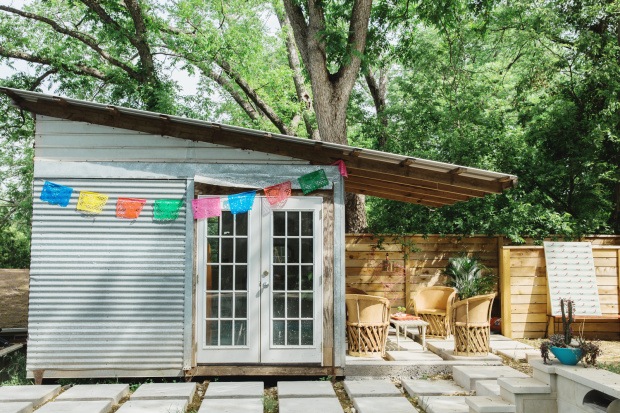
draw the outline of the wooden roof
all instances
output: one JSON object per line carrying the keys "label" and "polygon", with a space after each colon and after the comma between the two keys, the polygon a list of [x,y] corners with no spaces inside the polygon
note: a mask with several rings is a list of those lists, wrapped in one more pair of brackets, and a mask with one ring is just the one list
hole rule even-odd
{"label": "wooden roof", "polygon": [[349,192],[435,207],[439,207],[501,191],[515,186],[518,180],[516,176],[378,151],[307,139],[156,113],[107,105],[9,88],[0,88],[0,92],[10,96],[18,107],[41,115],[173,137],[286,156],[304,160],[316,165],[329,165],[340,159],[345,162],[349,176],[345,181],[345,190]]}

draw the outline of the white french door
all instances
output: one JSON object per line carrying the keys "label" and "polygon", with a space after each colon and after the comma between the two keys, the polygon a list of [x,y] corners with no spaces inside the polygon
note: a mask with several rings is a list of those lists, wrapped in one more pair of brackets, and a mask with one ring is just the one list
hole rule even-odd
{"label": "white french door", "polygon": [[322,356],[322,199],[313,197],[290,197],[284,207],[271,210],[262,198],[257,197],[249,213],[233,215],[227,210],[222,210],[222,216],[198,221],[197,263],[198,267],[197,302],[197,362],[202,364],[277,363],[321,363]]}

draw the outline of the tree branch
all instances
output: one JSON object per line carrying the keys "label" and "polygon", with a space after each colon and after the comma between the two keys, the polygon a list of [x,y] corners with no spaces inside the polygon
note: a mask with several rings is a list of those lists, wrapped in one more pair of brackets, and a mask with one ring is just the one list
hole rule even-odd
{"label": "tree branch", "polygon": [[284,122],[275,112],[241,76],[239,73],[234,70],[226,60],[220,59],[216,59],[216,64],[221,67],[224,71],[241,89],[244,93],[265,115],[271,122],[281,133],[289,135],[291,134],[290,130]]}
{"label": "tree branch", "polygon": [[[293,79],[298,100],[302,105],[303,120],[309,137],[315,140],[320,140],[318,129],[314,128],[311,117],[314,113],[310,94],[306,88],[302,72],[298,54],[288,16],[276,11],[277,17],[280,25],[285,34],[285,43],[289,65],[293,73]],[[291,123],[291,128],[296,130],[295,123],[299,121],[295,118]]]}
{"label": "tree branch", "polygon": [[296,41],[297,46],[302,56],[303,61],[307,63],[309,61],[308,40],[309,32],[309,27],[303,14],[301,7],[293,0],[283,0],[284,7],[291,24]]}
{"label": "tree branch", "polygon": [[38,21],[49,25],[52,29],[58,33],[66,35],[79,41],[94,51],[111,64],[122,69],[131,77],[137,80],[141,80],[140,74],[131,67],[115,58],[105,51],[90,37],[79,32],[71,30],[61,26],[51,19],[35,14],[10,7],[4,6],[0,6],[0,10],[20,16],[30,20]]}
{"label": "tree branch", "polygon": [[129,36],[128,39],[137,50],[145,72],[148,77],[155,78],[155,67],[151,50],[147,41],[146,30],[146,25],[142,13],[140,4],[135,0],[123,0],[133,20],[135,28],[135,37]]}
{"label": "tree branch", "polygon": [[372,3],[372,0],[355,0],[351,15],[347,48],[347,53],[350,57],[349,63],[340,67],[335,77],[340,82],[346,83],[346,88],[353,84],[357,77],[361,64],[361,58],[365,49]]}
{"label": "tree branch", "polygon": [[57,67],[63,70],[71,73],[93,77],[102,80],[104,80],[108,77],[102,72],[97,69],[84,65],[79,65],[73,66],[61,63],[57,64],[50,59],[26,53],[13,51],[4,48],[0,45],[0,56],[26,61],[32,63],[47,65],[54,67]]}

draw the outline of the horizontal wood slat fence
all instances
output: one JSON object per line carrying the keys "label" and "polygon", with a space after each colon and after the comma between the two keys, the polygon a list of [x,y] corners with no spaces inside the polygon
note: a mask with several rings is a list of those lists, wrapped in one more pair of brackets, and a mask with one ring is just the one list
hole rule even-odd
{"label": "horizontal wood slat fence", "polygon": [[[468,237],[431,235],[391,236],[348,234],[346,238],[346,286],[364,290],[368,293],[389,298],[393,309],[398,306],[405,306],[410,293],[424,286],[443,285],[446,278],[441,274],[450,258],[466,253],[479,258],[493,273],[499,274],[500,286],[500,296],[502,323],[502,334],[514,338],[540,338],[546,335],[548,324],[546,271],[543,246],[511,246],[505,237],[472,236]],[[592,243],[601,305],[604,315],[619,315],[620,245],[620,236],[594,236],[581,239]],[[620,339],[620,320],[588,320],[583,326],[585,338]],[[574,327],[575,333],[581,327],[580,323]]]}

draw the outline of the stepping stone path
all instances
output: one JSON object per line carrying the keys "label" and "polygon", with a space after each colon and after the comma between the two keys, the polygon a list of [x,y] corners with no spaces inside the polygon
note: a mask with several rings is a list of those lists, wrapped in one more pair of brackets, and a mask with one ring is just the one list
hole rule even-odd
{"label": "stepping stone path", "polygon": [[108,400],[112,402],[112,404],[118,404],[121,399],[129,394],[129,386],[126,384],[100,384],[96,385],[77,385],[72,387],[58,396],[55,400],[55,402],[62,401],[89,401]]}
{"label": "stepping stone path", "polygon": [[263,398],[264,386],[263,382],[211,382],[208,386],[198,413],[216,413],[263,413]]}
{"label": "stepping stone path", "polygon": [[117,413],[184,413],[187,407],[194,395],[197,387],[196,383],[148,383],[142,385],[131,395],[130,400],[121,406]]}
{"label": "stepping stone path", "polygon": [[358,413],[383,413],[387,412],[394,413],[413,413],[417,412],[409,400],[405,398],[401,392],[393,383],[388,380],[361,380],[359,381],[345,380],[344,387],[355,408]]}
{"label": "stepping stone path", "polygon": [[8,402],[4,403],[0,402],[0,413],[31,413],[33,410],[33,406],[31,402]]}
{"label": "stepping stone path", "polygon": [[279,413],[311,413],[315,412],[328,413],[342,413],[343,410],[338,399],[331,382],[325,381],[281,381],[277,383],[279,404]]}
{"label": "stepping stone path", "polygon": [[457,385],[454,381],[448,380],[442,380],[404,379],[402,382],[403,387],[408,394],[413,397],[436,396],[442,396],[463,395],[464,393],[468,393],[465,389]]}
{"label": "stepping stone path", "polygon": [[471,390],[475,389],[475,384],[477,380],[483,380],[496,379],[502,377],[519,377],[528,378],[529,376],[510,367],[506,366],[453,366],[453,378],[455,382],[467,390]]}
{"label": "stepping stone path", "polygon": [[13,402],[29,402],[35,407],[42,404],[51,399],[59,394],[61,390],[61,386],[57,385],[44,385],[34,386],[6,386],[0,387],[0,403]]}
{"label": "stepping stone path", "polygon": [[55,401],[47,403],[40,408],[36,410],[36,413],[107,413],[111,411],[112,407],[111,401],[105,400],[99,400],[97,401]]}

